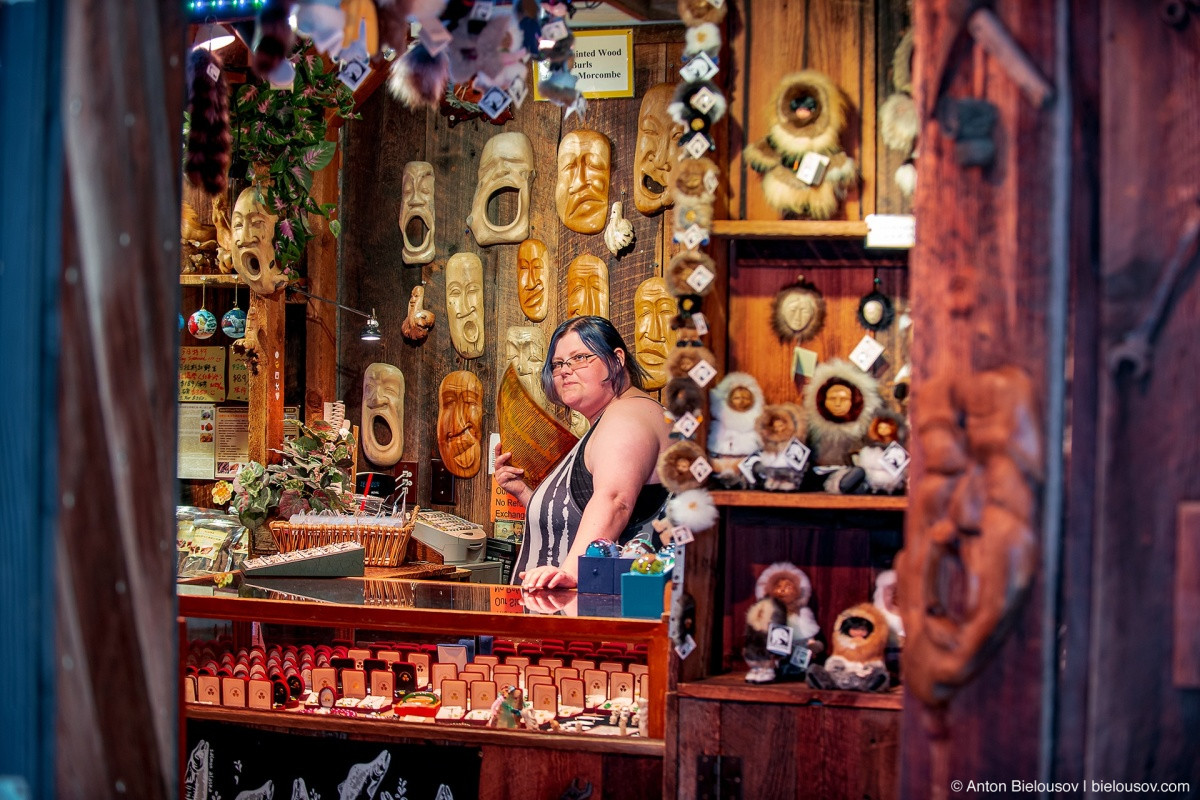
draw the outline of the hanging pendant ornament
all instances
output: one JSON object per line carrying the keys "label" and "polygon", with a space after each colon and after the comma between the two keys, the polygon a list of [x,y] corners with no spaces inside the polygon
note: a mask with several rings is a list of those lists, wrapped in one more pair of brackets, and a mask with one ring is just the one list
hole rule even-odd
{"label": "hanging pendant ornament", "polygon": [[235,285],[234,307],[225,313],[221,319],[221,328],[224,334],[233,339],[240,339],[244,337],[246,324],[246,313],[238,306],[237,289]]}
{"label": "hanging pendant ornament", "polygon": [[865,329],[876,332],[886,329],[890,326],[894,318],[894,307],[889,297],[879,290],[880,279],[875,277],[873,291],[861,298],[858,306],[857,315],[858,321]]}
{"label": "hanging pendant ornament", "polygon": [[803,343],[815,337],[823,327],[825,315],[825,305],[823,296],[817,287],[800,275],[796,282],[782,288],[774,298],[772,306],[772,325],[781,342]]}
{"label": "hanging pendant ornament", "polygon": [[192,336],[198,339],[207,339],[213,335],[217,328],[217,318],[205,308],[205,294],[206,286],[202,284],[202,301],[201,308],[193,313],[188,319],[188,329]]}

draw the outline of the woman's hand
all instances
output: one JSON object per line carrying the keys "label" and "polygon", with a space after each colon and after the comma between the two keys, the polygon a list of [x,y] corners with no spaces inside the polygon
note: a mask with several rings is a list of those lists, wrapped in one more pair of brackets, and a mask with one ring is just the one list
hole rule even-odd
{"label": "woman's hand", "polygon": [[552,615],[559,614],[566,616],[578,616],[578,594],[572,591],[562,590],[526,592],[522,593],[522,602],[531,613]]}
{"label": "woman's hand", "polygon": [[498,442],[495,448],[495,466],[494,475],[498,485],[522,504],[527,507],[532,496],[532,489],[523,481],[524,470],[511,465],[512,452],[501,452],[501,446]]}
{"label": "woman's hand", "polygon": [[563,589],[574,588],[578,585],[576,577],[568,572],[556,566],[548,565],[536,567],[519,574],[522,581],[522,588],[532,591],[547,589]]}

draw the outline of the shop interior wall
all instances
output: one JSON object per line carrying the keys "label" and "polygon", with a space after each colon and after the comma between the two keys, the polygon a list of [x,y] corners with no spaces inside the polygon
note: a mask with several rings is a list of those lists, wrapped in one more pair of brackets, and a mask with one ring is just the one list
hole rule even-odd
{"label": "shop interior wall", "polygon": [[[362,318],[343,313],[338,352],[339,393],[354,424],[361,422],[362,372],[377,360],[398,366],[406,378],[403,461],[418,462],[417,503],[430,507],[430,459],[436,459],[437,388],[445,375],[458,369],[474,372],[484,384],[483,447],[497,427],[494,400],[506,362],[504,343],[509,326],[530,324],[517,303],[516,244],[478,246],[465,224],[471,208],[480,154],[489,137],[512,130],[526,133],[533,147],[537,174],[531,185],[530,236],[546,243],[556,279],[551,281],[551,311],[539,326],[548,336],[565,316],[564,286],[567,264],[582,252],[599,257],[609,266],[611,319],[632,348],[634,319],[632,298],[639,283],[661,272],[671,253],[669,219],[662,214],[645,218],[633,205],[632,180],[638,109],[644,92],[655,84],[676,80],[684,29],[677,25],[634,28],[634,98],[591,100],[585,120],[573,115],[564,121],[561,107],[529,99],[508,123],[499,127],[479,118],[451,126],[443,114],[408,111],[381,88],[361,107],[362,119],[345,124],[340,214],[343,224],[339,271],[341,301],[353,307],[376,310],[386,338],[376,345],[358,340]],[[610,202],[621,200],[636,233],[633,248],[616,259],[605,247],[602,234],[584,235],[570,231],[559,221],[554,206],[557,148],[562,134],[587,126],[608,136],[612,146]],[[464,360],[452,348],[447,322],[444,269],[448,257],[463,250],[477,254],[483,263],[485,351],[478,359]],[[403,165],[416,159],[432,163],[435,175],[435,260],[425,266],[405,266],[401,260],[402,235],[398,225]],[[491,483],[485,465],[475,477],[455,480],[456,505],[437,507],[488,526]],[[425,305],[438,317],[430,336],[418,346],[405,342],[399,334],[413,286],[425,283]]]}

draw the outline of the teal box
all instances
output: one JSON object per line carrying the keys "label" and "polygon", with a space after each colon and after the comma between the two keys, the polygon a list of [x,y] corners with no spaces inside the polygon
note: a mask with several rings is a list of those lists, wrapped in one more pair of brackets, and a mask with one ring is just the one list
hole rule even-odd
{"label": "teal box", "polygon": [[578,592],[582,594],[610,594],[615,595],[621,593],[620,575],[628,572],[635,558],[616,558],[580,556],[578,560]]}
{"label": "teal box", "polygon": [[625,573],[621,575],[621,616],[625,617],[659,619],[664,610],[664,593],[670,578],[670,572],[656,575],[645,575],[637,573]]}

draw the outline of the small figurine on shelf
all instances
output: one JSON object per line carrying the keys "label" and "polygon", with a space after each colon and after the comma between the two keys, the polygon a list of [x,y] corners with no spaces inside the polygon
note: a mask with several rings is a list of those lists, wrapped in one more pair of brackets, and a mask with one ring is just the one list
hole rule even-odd
{"label": "small figurine on shelf", "polygon": [[803,677],[813,653],[821,651],[822,645],[813,638],[821,631],[811,610],[807,607],[811,594],[811,583],[804,572],[791,563],[778,562],[765,569],[755,584],[756,601],[747,612],[743,656],[749,668],[745,680],[750,683],[767,683],[782,677]]}
{"label": "small figurine on shelf", "polygon": [[903,416],[884,408],[878,412],[868,425],[864,446],[854,457],[855,464],[864,470],[865,485],[867,490],[874,493],[891,493],[902,491],[907,479],[908,454],[904,447],[907,441],[907,425]]}
{"label": "small figurine on shelf", "polygon": [[838,689],[858,691],[881,691],[887,688],[890,680],[884,661],[890,629],[884,615],[871,603],[860,603],[842,612],[836,620],[832,638],[831,654],[824,664],[808,667],[807,684],[820,689]]}
{"label": "small figurine on shelf", "polygon": [[767,491],[798,491],[806,473],[810,450],[803,443],[806,437],[806,428],[800,408],[793,404],[773,404],[765,407],[756,422],[756,429],[762,444],[752,468],[754,476]]}
{"label": "small figurine on shelf", "polygon": [[854,465],[853,457],[864,446],[870,423],[876,416],[881,403],[875,380],[854,365],[840,359],[834,359],[818,365],[804,395],[804,407],[813,457],[814,473],[825,475],[824,490],[831,493],[854,493],[864,490],[865,470]]}
{"label": "small figurine on shelf", "polygon": [[491,707],[491,716],[486,726],[491,727],[509,729],[526,728],[535,729],[537,725],[530,725],[531,720],[525,706],[523,690],[515,685],[507,685],[501,688],[501,692]]}
{"label": "small figurine on shelf", "polygon": [[737,468],[740,461],[761,449],[762,441],[756,429],[756,422],[764,406],[763,393],[757,381],[752,375],[742,372],[731,372],[724,377],[710,393],[710,414],[712,421],[709,431],[707,446],[716,481],[727,488],[747,488],[750,479]]}

